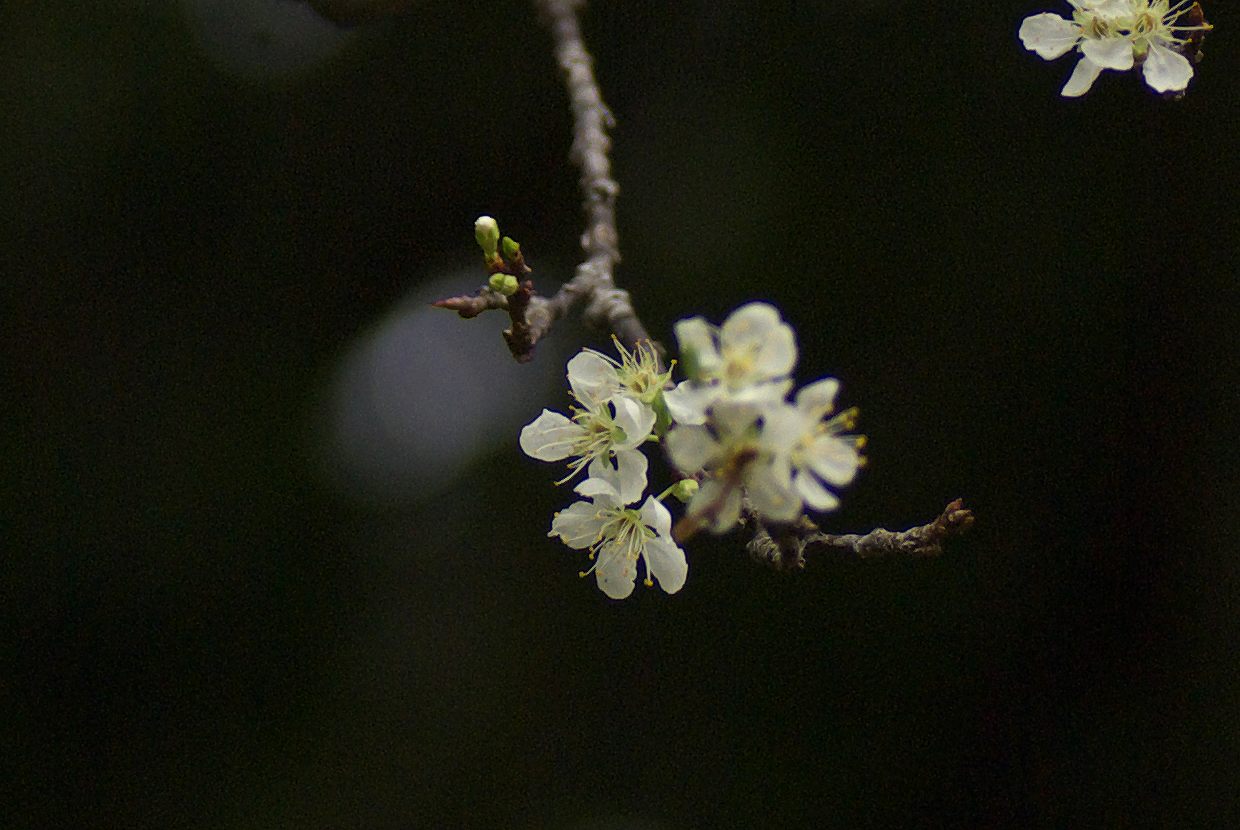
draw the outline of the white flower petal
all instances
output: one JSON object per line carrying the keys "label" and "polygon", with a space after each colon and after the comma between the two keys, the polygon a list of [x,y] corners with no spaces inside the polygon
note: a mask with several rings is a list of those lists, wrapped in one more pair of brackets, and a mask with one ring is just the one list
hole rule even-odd
{"label": "white flower petal", "polygon": [[770,520],[780,522],[792,522],[802,513],[802,499],[793,486],[786,468],[773,464],[751,464],[746,470],[744,479],[746,490],[754,509],[761,515]]}
{"label": "white flower petal", "polygon": [[615,368],[603,355],[590,351],[581,351],[567,363],[567,377],[574,396],[579,401],[587,405],[591,402],[598,402],[612,395],[621,385]]}
{"label": "white flower petal", "polygon": [[[1132,0],[1068,0],[1071,4],[1085,11],[1091,12],[1096,15],[1115,21],[1128,15],[1132,12]],[[1129,27],[1126,23],[1124,28]]]}
{"label": "white flower petal", "polygon": [[1144,78],[1150,87],[1159,93],[1185,90],[1194,72],[1191,64],[1185,56],[1159,44],[1152,44],[1148,52],[1143,68]]}
{"label": "white flower petal", "polygon": [[[620,503],[628,505],[640,498],[646,490],[646,469],[650,464],[642,454],[635,449],[619,449],[615,451],[616,471],[620,476],[615,489],[620,491]],[[590,463],[590,475],[594,475],[594,465],[600,463],[610,467],[611,462],[601,459],[597,459]]]}
{"label": "white flower petal", "polygon": [[705,427],[695,426],[677,425],[670,430],[666,438],[667,451],[674,466],[683,473],[693,474],[707,465],[719,449],[719,444]]}
{"label": "white flower petal", "polygon": [[806,414],[799,409],[785,403],[768,408],[763,414],[762,442],[765,447],[778,455],[788,453],[817,422],[817,417],[807,421]]}
{"label": "white flower petal", "polygon": [[671,416],[678,424],[703,424],[706,419],[706,411],[724,392],[723,388],[717,384],[703,384],[687,381],[664,393],[664,398]]}
{"label": "white flower petal", "polygon": [[764,405],[781,403],[793,385],[792,380],[782,380],[784,381],[754,383],[737,390],[727,393],[726,398],[730,403]]}
{"label": "white flower petal", "polygon": [[1119,37],[1110,37],[1101,39],[1087,38],[1081,42],[1081,51],[1091,62],[1104,69],[1123,71],[1131,69],[1133,65],[1133,51],[1131,43],[1127,38]]}
{"label": "white flower petal", "polygon": [[678,321],[673,328],[682,354],[682,363],[686,371],[692,373],[693,377],[715,374],[722,360],[715,341],[716,330],[701,316]]}
{"label": "white flower petal", "polygon": [[621,482],[620,475],[607,456],[593,459],[587,468],[586,478],[575,487],[574,491],[594,499],[596,505],[609,508],[623,507],[625,503],[621,497]]}
{"label": "white flower petal", "polygon": [[1088,91],[1103,69],[1093,62],[1087,57],[1083,56],[1076,65],[1073,72],[1061,92],[1063,97],[1079,97]]}
{"label": "white flower petal", "polygon": [[839,389],[840,383],[836,378],[825,378],[801,388],[796,397],[796,405],[800,409],[816,413],[820,416],[830,412],[834,407],[834,401]]}
{"label": "white flower petal", "polygon": [[671,514],[664,505],[652,496],[648,496],[640,510],[640,515],[643,523],[654,530],[661,537],[670,537],[671,527]]}
{"label": "white flower petal", "polygon": [[688,505],[687,514],[703,521],[712,532],[719,534],[726,532],[735,526],[739,520],[741,507],[741,493],[739,487],[727,485],[716,479],[706,479]]}
{"label": "white flower petal", "polygon": [[1042,58],[1052,60],[1068,52],[1075,46],[1081,35],[1080,25],[1049,12],[1027,17],[1022,23],[1019,32],[1019,36],[1026,49],[1036,52]]}
{"label": "white flower petal", "polygon": [[796,476],[795,485],[806,505],[817,511],[825,511],[835,509],[839,504],[838,498],[819,483],[815,477],[807,471],[801,471]]}
{"label": "white flower petal", "polygon": [[605,463],[600,463],[596,470],[591,464],[591,471],[600,473],[600,477],[588,477],[577,485],[574,489],[577,494],[593,499],[597,502],[601,502],[607,506],[617,505],[621,503],[618,487],[618,475]]}
{"label": "white flower petal", "polygon": [[715,534],[723,534],[736,526],[740,519],[742,500],[741,487],[729,487],[718,511],[715,515],[710,528]]}
{"label": "white flower petal", "polygon": [[735,310],[722,325],[720,332],[720,342],[724,351],[734,348],[742,348],[750,346],[761,346],[775,331],[782,323],[779,313],[774,307],[767,303],[751,302]]}
{"label": "white flower petal", "polygon": [[582,428],[563,415],[544,409],[540,416],[521,430],[519,441],[520,447],[528,455],[542,461],[555,461],[570,457],[575,440],[582,435]]}
{"label": "white flower petal", "polygon": [[781,323],[765,336],[760,347],[755,365],[755,372],[765,378],[777,378],[790,374],[797,362],[797,349],[794,334],[790,326]]}
{"label": "white flower petal", "polygon": [[648,573],[667,594],[677,593],[683,586],[686,580],[688,567],[684,551],[667,538],[659,537],[648,542],[643,553]]}
{"label": "white flower petal", "polygon": [[853,443],[831,436],[821,436],[812,443],[806,454],[809,468],[819,477],[831,484],[838,486],[846,485],[853,480],[860,465],[860,457]]}
{"label": "white flower petal", "polygon": [[637,572],[635,562],[609,546],[605,546],[598,551],[598,563],[595,569],[596,580],[599,588],[612,599],[624,599],[633,593]]}
{"label": "white flower petal", "polygon": [[619,448],[631,448],[640,445],[650,434],[656,420],[656,416],[652,408],[626,396],[615,396],[608,401],[615,410],[614,422],[625,432],[625,440],[615,446]]}
{"label": "white flower petal", "polygon": [[565,544],[574,549],[582,549],[587,548],[598,540],[603,520],[596,506],[584,501],[577,501],[564,510],[557,513],[553,519],[550,536],[559,536]]}
{"label": "white flower petal", "polygon": [[712,424],[721,436],[738,435],[747,431],[770,407],[769,401],[738,400],[733,398],[726,398],[719,401],[712,409]]}

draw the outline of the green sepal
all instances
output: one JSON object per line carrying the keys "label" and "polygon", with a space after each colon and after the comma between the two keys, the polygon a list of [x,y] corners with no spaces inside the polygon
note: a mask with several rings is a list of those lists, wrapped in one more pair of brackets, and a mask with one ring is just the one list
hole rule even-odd
{"label": "green sepal", "polygon": [[672,418],[664,398],[662,390],[657,393],[657,396],[649,403],[656,415],[656,420],[653,428],[653,432],[660,440],[665,436],[672,423]]}
{"label": "green sepal", "polygon": [[682,348],[679,362],[686,376],[690,380],[697,380],[700,378],[701,366],[697,350],[690,346],[686,346]]}

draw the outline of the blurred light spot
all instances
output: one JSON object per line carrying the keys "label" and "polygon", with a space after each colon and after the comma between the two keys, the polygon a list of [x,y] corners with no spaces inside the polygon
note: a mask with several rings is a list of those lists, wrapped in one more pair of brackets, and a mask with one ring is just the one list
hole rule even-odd
{"label": "blurred light spot", "polygon": [[301,0],[182,0],[199,48],[220,70],[251,79],[283,79],[313,68],[332,56],[350,39],[351,34],[324,19]]}
{"label": "blurred light spot", "polygon": [[407,11],[417,0],[305,0],[324,17],[342,25],[354,25]]}
{"label": "blurred light spot", "polygon": [[509,319],[502,312],[489,312],[469,321],[428,304],[438,298],[471,292],[479,283],[478,271],[473,271],[423,284],[389,318],[355,344],[341,361],[331,389],[330,474],[348,494],[361,500],[387,504],[407,502],[438,492],[482,456],[500,449],[515,451],[520,427],[537,416],[542,406],[559,406],[564,400],[565,351],[577,343],[571,326],[559,329],[541,345],[531,364],[519,365],[512,359],[500,334]]}

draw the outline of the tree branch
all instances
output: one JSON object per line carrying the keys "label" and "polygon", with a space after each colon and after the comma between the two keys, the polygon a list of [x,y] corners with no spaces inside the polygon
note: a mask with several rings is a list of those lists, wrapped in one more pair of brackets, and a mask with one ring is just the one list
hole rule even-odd
{"label": "tree branch", "polygon": [[613,271],[620,258],[614,208],[620,185],[611,177],[609,154],[611,143],[606,130],[614,125],[614,119],[604,102],[592,69],[592,59],[583,41],[577,15],[583,0],[535,0],[555,42],[557,60],[563,72],[574,117],[574,137],[569,157],[579,169],[586,226],[580,242],[587,259],[578,266],[575,276],[553,297],[542,303],[532,303],[529,314],[531,327],[542,332],[579,302],[585,301],[584,319],[589,325],[614,332],[627,348],[634,349],[639,341],[651,339],[636,314],[629,293],[615,287]]}
{"label": "tree branch", "polygon": [[963,534],[974,523],[974,513],[963,506],[962,500],[956,499],[947,505],[939,517],[927,524],[899,532],[894,532],[879,528],[863,535],[851,534],[836,535],[821,532],[817,525],[805,517],[790,525],[768,529],[751,510],[746,509],[746,522],[755,527],[755,534],[747,547],[753,558],[781,570],[793,570],[804,568],[806,553],[833,553],[848,558],[854,557],[864,559],[891,557],[923,558],[940,556],[946,539]]}
{"label": "tree branch", "polygon": [[455,310],[463,317],[473,317],[485,310],[508,309],[514,325],[504,333],[514,357],[522,363],[530,360],[536,343],[548,334],[555,322],[584,303],[583,319],[589,326],[614,333],[625,347],[634,351],[638,343],[652,340],[634,310],[629,293],[615,286],[613,271],[620,258],[614,208],[620,185],[611,177],[609,128],[614,126],[614,119],[604,102],[592,69],[592,59],[582,39],[577,13],[584,0],[534,0],[555,42],[556,57],[564,75],[574,119],[570,159],[579,170],[586,226],[580,240],[586,259],[577,267],[575,275],[551,297],[537,296],[531,282],[522,283],[520,295],[507,299],[483,287],[477,294],[443,299],[434,305]]}
{"label": "tree branch", "polygon": [[433,307],[442,308],[457,312],[459,316],[465,319],[470,319],[488,310],[508,310],[509,304],[506,296],[489,288],[484,288],[472,295],[461,295],[438,300],[432,303]]}

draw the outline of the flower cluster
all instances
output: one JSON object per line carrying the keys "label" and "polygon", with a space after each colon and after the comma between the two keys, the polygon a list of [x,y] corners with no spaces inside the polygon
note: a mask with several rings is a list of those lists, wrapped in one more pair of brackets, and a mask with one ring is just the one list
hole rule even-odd
{"label": "flower cluster", "polygon": [[644,343],[631,353],[617,343],[621,357],[619,361],[588,348],[568,361],[567,375],[574,404],[569,417],[546,409],[520,432],[520,446],[526,454],[543,461],[569,460],[569,474],[557,483],[564,483],[585,469],[587,477],[574,490],[589,501],[578,501],[554,517],[550,536],[558,536],[573,549],[588,549],[595,565],[586,573],[594,572],[600,589],[614,599],[626,598],[633,590],[639,559],[644,561],[648,586],[656,577],[665,591],[672,594],[682,587],[688,569],[683,551],[670,539],[671,516],[659,500],[647,497],[639,509],[631,508],[646,492],[648,460],[639,447],[652,438],[657,424],[666,430],[667,418],[662,389],[670,384],[671,371],[662,371],[655,348]]}
{"label": "flower cluster", "polygon": [[686,474],[704,473],[701,488],[688,505],[684,524],[686,536],[701,526],[720,534],[738,524],[746,497],[754,513],[771,522],[794,522],[806,507],[820,511],[835,508],[839,501],[828,488],[849,484],[862,462],[863,437],[845,434],[855,425],[855,409],[832,415],[838,382],[828,377],[802,388],[791,403],[786,399],[793,386],[790,374],[798,358],[794,334],[772,306],[755,302],[738,309],[717,329],[699,317],[677,323],[676,331],[689,379],[665,395],[675,425],[666,437],[667,449],[673,465]]}
{"label": "flower cluster", "polygon": [[[626,598],[632,591],[642,562],[646,582],[673,594],[683,586],[688,567],[680,544],[701,528],[722,534],[737,525],[745,508],[769,523],[795,522],[805,509],[830,510],[839,504],[831,489],[849,484],[862,464],[863,437],[847,434],[854,427],[856,411],[833,412],[838,382],[830,377],[805,386],[789,401],[798,351],[793,332],[770,304],[750,303],[735,311],[719,328],[698,317],[680,321],[675,330],[687,379],[676,385],[652,346],[642,343],[632,353],[616,343],[620,360],[586,349],[568,361],[568,379],[574,403],[568,415],[545,410],[521,431],[520,446],[529,455],[543,461],[568,461],[567,482],[584,470],[586,477],[574,489],[583,498],[555,515],[550,534],[574,549],[589,549],[597,584],[611,598]],[[645,496],[649,463],[641,448],[659,442],[682,478],[657,497]],[[661,502],[671,494],[687,502],[686,513],[673,532],[669,510]]]}
{"label": "flower cluster", "polygon": [[[1067,0],[1073,8],[1071,20],[1048,12],[1027,17],[1020,27],[1019,36],[1025,47],[1048,61],[1075,49],[1082,55],[1061,93],[1065,97],[1078,97],[1087,92],[1103,69],[1126,71],[1140,64],[1147,84],[1159,93],[1183,93],[1194,73],[1191,63],[1186,54],[1200,34],[1212,28],[1204,21],[1199,3],[1183,0],[1173,5],[1169,0]],[[1185,17],[1189,23],[1179,23]]]}

